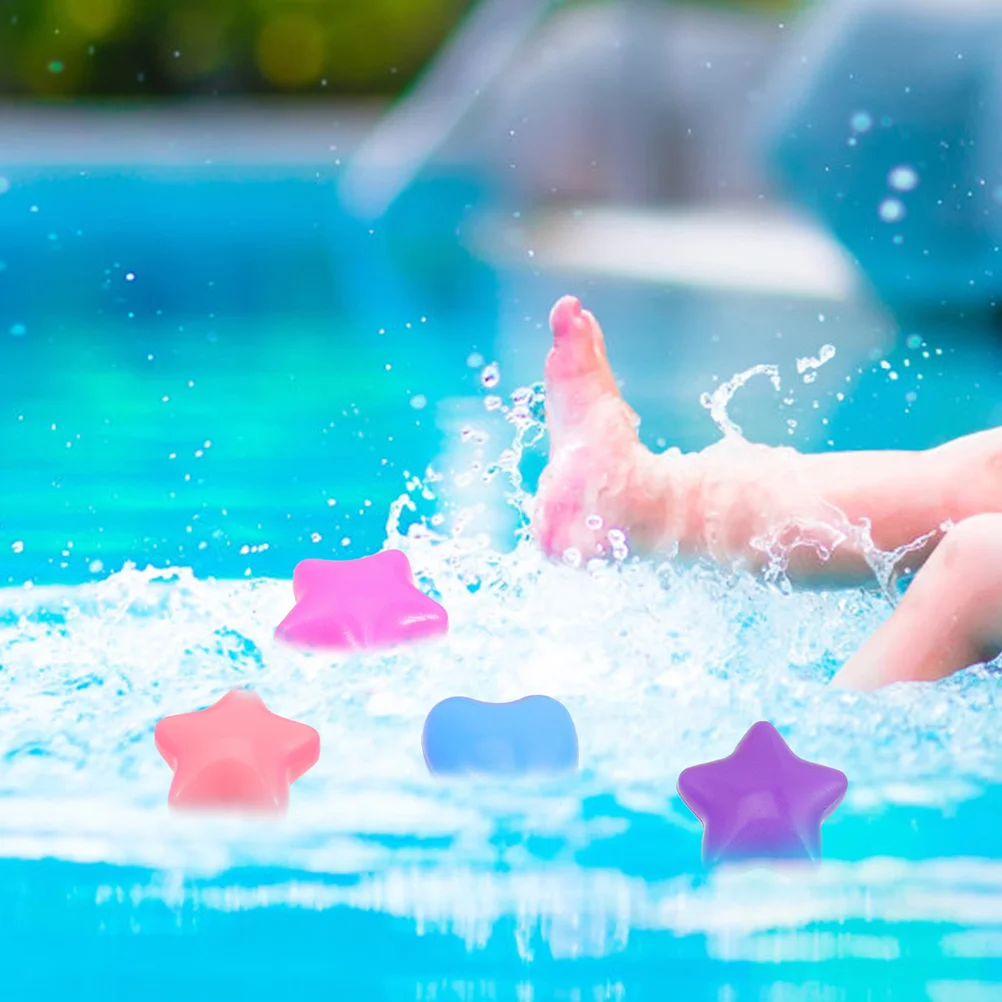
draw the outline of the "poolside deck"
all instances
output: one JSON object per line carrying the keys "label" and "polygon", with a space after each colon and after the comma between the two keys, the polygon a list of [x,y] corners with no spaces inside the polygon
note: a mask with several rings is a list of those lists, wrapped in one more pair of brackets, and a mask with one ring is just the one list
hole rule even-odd
{"label": "poolside deck", "polygon": [[0,169],[21,166],[41,167],[114,165],[123,167],[245,164],[290,165],[330,163],[353,152],[383,112],[381,102],[291,104],[285,101],[214,100],[152,104],[118,103],[87,105],[12,103],[0,104]]}

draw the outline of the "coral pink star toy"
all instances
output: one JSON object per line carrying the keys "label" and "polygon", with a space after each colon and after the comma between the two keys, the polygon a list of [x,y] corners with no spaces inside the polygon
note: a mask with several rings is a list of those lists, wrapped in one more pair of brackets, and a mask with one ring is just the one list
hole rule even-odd
{"label": "coral pink star toy", "polygon": [[294,571],[293,588],[296,604],[275,631],[276,638],[300,646],[319,649],[349,650],[390,646],[440,635],[448,631],[448,618],[445,608],[415,587],[408,557],[400,550],[386,550],[360,559],[343,561],[308,559],[298,564]]}
{"label": "coral pink star toy", "polygon": [[289,786],[319,760],[320,736],[312,727],[271,713],[258,695],[250,691],[234,689],[209,708],[164,718],[155,726],[155,744],[174,773],[167,801],[172,808],[239,808],[270,812],[283,812],[288,806]]}

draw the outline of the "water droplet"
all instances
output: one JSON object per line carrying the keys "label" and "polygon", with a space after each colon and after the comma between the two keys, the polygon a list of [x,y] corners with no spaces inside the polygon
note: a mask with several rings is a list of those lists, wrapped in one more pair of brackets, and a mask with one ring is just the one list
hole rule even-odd
{"label": "water droplet", "polygon": [[562,555],[564,563],[574,567],[579,567],[582,562],[582,553],[576,548],[572,547],[565,550]]}
{"label": "water droplet", "polygon": [[24,545],[23,541],[17,540],[19,541],[14,541],[11,545],[12,552],[16,554],[23,553]]}
{"label": "water droplet", "polygon": [[863,133],[867,132],[872,128],[873,122],[871,115],[865,111],[857,111],[850,119],[851,128],[858,133]]}
{"label": "water droplet", "polygon": [[484,360],[482,355],[480,353],[474,352],[467,357],[467,365],[472,368],[477,368],[483,365]]}
{"label": "water droplet", "polygon": [[905,342],[910,349],[916,349],[922,347],[923,340],[921,336],[917,334],[910,334]]}
{"label": "water droplet", "polygon": [[878,210],[880,218],[885,222],[896,222],[901,220],[905,217],[906,213],[905,207],[901,201],[895,198],[887,198],[881,202]]}
{"label": "water droplet", "polygon": [[135,280],[135,273],[130,272],[125,275],[125,280],[131,282]]}
{"label": "water droplet", "polygon": [[919,185],[919,175],[911,166],[905,165],[901,165],[891,170],[888,177],[888,181],[891,187],[898,191],[905,192],[914,190]]}
{"label": "water droplet", "polygon": [[424,409],[427,404],[427,399],[425,395],[421,394],[416,394],[410,398],[410,406],[415,409],[418,410]]}
{"label": "water droplet", "polygon": [[10,327],[9,332],[12,336],[19,337],[23,336],[28,332],[24,324],[16,323]]}
{"label": "water droplet", "polygon": [[806,357],[796,359],[797,373],[802,375],[805,383],[813,382],[816,376],[816,371],[832,359],[836,353],[835,345],[825,343],[821,348],[817,357]]}
{"label": "water droplet", "polygon": [[312,533],[310,538],[313,543],[319,543],[322,539],[321,533],[316,532]]}
{"label": "water droplet", "polygon": [[500,372],[496,363],[492,363],[483,368],[481,375],[481,381],[484,386],[488,388],[492,388],[498,384],[500,380]]}
{"label": "water droplet", "polygon": [[0,176],[0,195],[7,193],[10,189],[11,185],[9,179],[3,176]]}
{"label": "water droplet", "polygon": [[52,73],[57,74],[62,72],[64,68],[64,64],[58,60],[54,60],[48,63],[48,70]]}
{"label": "water droplet", "polygon": [[607,535],[613,550],[613,556],[618,560],[623,561],[628,555],[628,548],[625,534],[620,529],[610,529]]}

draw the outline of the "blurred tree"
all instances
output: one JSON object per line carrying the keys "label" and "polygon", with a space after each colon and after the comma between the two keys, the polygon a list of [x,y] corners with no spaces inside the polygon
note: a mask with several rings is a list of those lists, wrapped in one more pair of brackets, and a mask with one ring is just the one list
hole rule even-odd
{"label": "blurred tree", "polygon": [[[178,94],[299,92],[394,93],[407,86],[474,0],[0,0],[0,94],[43,97],[104,96],[139,97]],[[794,5],[790,0],[705,0],[718,5],[777,10]]]}
{"label": "blurred tree", "polygon": [[335,90],[342,92],[392,93],[402,88],[422,66],[470,4],[472,0],[8,0],[0,6],[0,94],[60,97],[77,95],[136,96],[194,93],[252,93]]}

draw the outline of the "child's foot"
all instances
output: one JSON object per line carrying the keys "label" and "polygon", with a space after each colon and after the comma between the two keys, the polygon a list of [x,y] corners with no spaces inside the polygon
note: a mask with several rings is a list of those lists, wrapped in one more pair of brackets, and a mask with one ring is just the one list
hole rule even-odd
{"label": "child's foot", "polygon": [[549,555],[562,556],[573,550],[584,560],[610,554],[625,542],[645,550],[664,527],[656,507],[657,492],[644,488],[654,457],[637,439],[638,417],[621,397],[607,360],[602,332],[595,318],[573,297],[567,296],[558,301],[549,315],[554,342],[545,366],[547,424],[550,436],[550,462],[541,477],[533,515],[533,530],[541,546]]}

